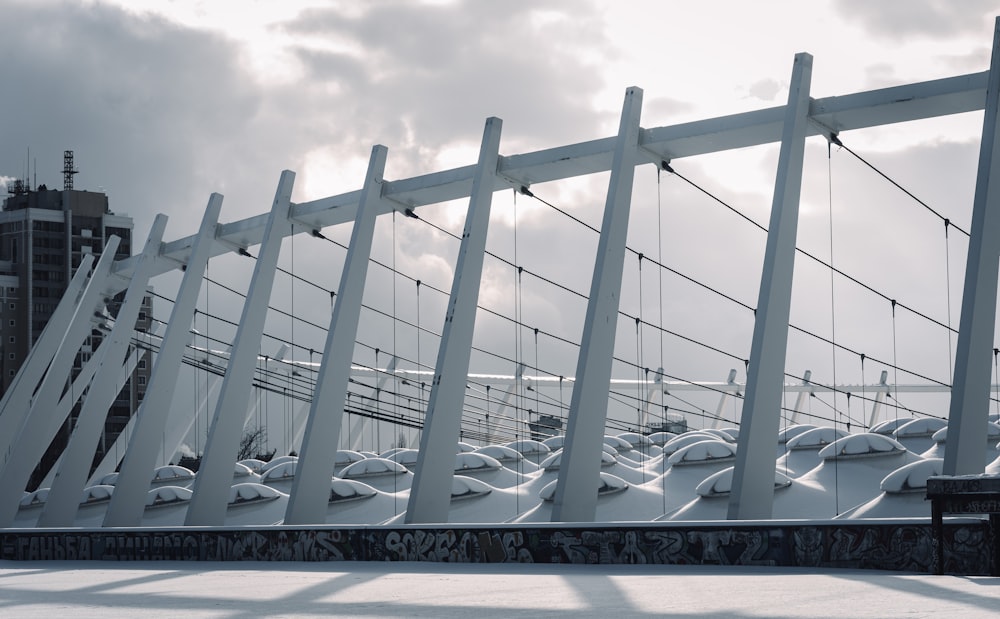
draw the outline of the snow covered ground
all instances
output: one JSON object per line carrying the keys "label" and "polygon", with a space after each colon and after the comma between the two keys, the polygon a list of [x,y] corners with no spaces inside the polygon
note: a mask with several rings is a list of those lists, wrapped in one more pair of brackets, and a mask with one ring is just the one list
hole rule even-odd
{"label": "snow covered ground", "polygon": [[67,617],[74,619],[134,617],[183,619],[285,617],[610,617],[735,617],[814,618],[829,617],[995,617],[1000,606],[1000,578],[913,575],[873,571],[688,566],[384,563],[192,563],[24,562],[0,561],[0,617],[24,619]]}

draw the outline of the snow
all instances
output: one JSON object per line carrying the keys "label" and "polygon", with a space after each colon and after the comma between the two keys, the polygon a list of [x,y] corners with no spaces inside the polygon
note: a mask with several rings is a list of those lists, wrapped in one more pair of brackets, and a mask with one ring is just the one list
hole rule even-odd
{"label": "snow", "polygon": [[935,576],[872,571],[713,566],[394,563],[204,563],[164,562],[137,564],[98,562],[0,562],[0,614],[21,619],[50,619],[54,616],[111,619],[127,617],[205,619],[256,617],[416,617],[465,618],[471,615],[514,617],[663,617],[682,618],[731,617],[779,617],[788,619],[826,617],[994,617],[1000,600],[1000,578]]}

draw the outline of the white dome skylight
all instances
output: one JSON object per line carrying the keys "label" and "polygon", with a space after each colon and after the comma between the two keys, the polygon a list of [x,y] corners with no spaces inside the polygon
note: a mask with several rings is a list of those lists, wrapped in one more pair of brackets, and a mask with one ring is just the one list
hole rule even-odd
{"label": "white dome skylight", "polygon": [[237,463],[246,466],[252,473],[259,473],[267,463],[261,460],[252,458],[248,459],[241,460]]}
{"label": "white dome skylight", "polygon": [[145,505],[146,509],[180,504],[190,501],[193,493],[191,489],[174,486],[163,486],[150,490],[147,494]]}
{"label": "white dome skylight", "polygon": [[114,491],[114,486],[108,485],[95,485],[84,489],[81,496],[80,505],[89,505],[102,503],[110,501],[112,494]]}
{"label": "white dome skylight", "polygon": [[721,442],[728,442],[714,434],[698,431],[691,431],[679,435],[669,441],[662,446],[664,456],[668,456],[681,449],[689,445],[706,440],[713,440]]}
{"label": "white dome skylight", "polygon": [[400,464],[406,467],[411,468],[415,466],[419,457],[419,451],[415,449],[410,449],[402,448],[384,458]]}
{"label": "white dome skylight", "polygon": [[274,458],[262,466],[258,472],[263,474],[270,469],[288,462],[298,462],[298,456],[285,455]]}
{"label": "white dome skylight", "polygon": [[341,503],[365,499],[373,497],[377,494],[376,490],[370,486],[358,481],[346,479],[334,479],[331,483],[328,503]]}
{"label": "white dome skylight", "polygon": [[880,489],[887,493],[894,494],[926,492],[927,477],[941,475],[943,470],[943,458],[930,458],[913,462],[902,466],[885,477],[880,484]]}
{"label": "white dome skylight", "polygon": [[650,446],[653,445],[653,441],[648,437],[642,434],[635,432],[624,432],[617,435],[618,438],[630,444],[633,449],[641,450]]}
{"label": "white dome skylight", "polygon": [[283,494],[279,491],[262,484],[252,483],[242,483],[231,486],[230,490],[228,503],[230,507],[252,504],[271,501],[278,499]]}
{"label": "white dome skylight", "polygon": [[485,455],[495,459],[501,463],[513,463],[523,460],[523,455],[515,449],[509,447],[498,445],[489,445],[477,449],[474,453]]}
{"label": "white dome skylight", "polygon": [[811,449],[818,450],[849,434],[844,429],[828,427],[817,427],[808,430],[788,440],[785,447],[789,450],[794,450]]}
{"label": "white dome skylight", "polygon": [[234,465],[234,479],[237,478],[247,477],[255,474],[253,470],[245,464],[239,462]]}
{"label": "white dome skylight", "polygon": [[454,472],[477,472],[498,470],[502,468],[502,464],[498,460],[483,453],[473,452],[456,453]]}
{"label": "white dome skylight", "polygon": [[629,442],[616,436],[605,435],[603,439],[604,444],[613,448],[617,451],[628,451],[633,449],[633,445]]}
{"label": "white dome skylight", "polygon": [[342,467],[366,459],[365,455],[357,451],[349,450],[337,450],[334,463],[336,467]]}
{"label": "white dome skylight", "polygon": [[266,483],[267,482],[279,481],[291,479],[295,477],[298,462],[297,461],[285,461],[265,470],[261,475],[261,480]]}
{"label": "white dome skylight", "polygon": [[788,441],[805,432],[818,427],[812,424],[794,424],[781,429],[778,434],[778,440],[779,444],[786,444]]}
{"label": "white dome skylight", "polygon": [[457,453],[464,453],[471,452],[476,450],[475,446],[463,441],[459,441],[457,445]]}
{"label": "white dome skylight", "polygon": [[473,478],[462,475],[454,475],[452,482],[451,500],[452,502],[470,499],[485,496],[492,492],[492,488],[489,484]]}
{"label": "white dome skylight", "polygon": [[912,416],[911,417],[898,418],[889,419],[876,424],[869,429],[869,432],[888,435],[893,435],[897,428],[913,420]]}
{"label": "white dome skylight", "polygon": [[42,488],[26,494],[22,497],[19,504],[21,508],[39,506],[43,505],[46,503],[50,488]]}
{"label": "white dome skylight", "polygon": [[701,433],[710,435],[726,442],[732,443],[736,441],[733,434],[724,430],[715,428],[707,428],[697,431]]}
{"label": "white dome skylight", "polygon": [[100,485],[115,485],[118,479],[119,473],[114,472],[106,475],[101,478],[98,483]]}
{"label": "white dome skylight", "polygon": [[504,446],[515,450],[524,456],[534,456],[548,454],[552,451],[550,447],[543,442],[530,439],[523,439],[510,442]]}
{"label": "white dome skylight", "polygon": [[195,473],[191,470],[185,467],[174,465],[165,465],[154,469],[153,483],[163,483],[181,481],[189,481],[195,478]]}
{"label": "white dome skylight", "polygon": [[565,435],[558,435],[543,440],[542,443],[548,447],[553,451],[555,451],[562,448],[564,444],[565,440]]}
{"label": "white dome skylight", "polygon": [[[561,463],[563,451],[559,450],[542,461],[539,466],[547,472],[551,472],[558,471]],[[604,451],[601,456],[601,467],[605,467],[612,466],[617,463],[617,459],[609,453]]]}
{"label": "white dome skylight", "polygon": [[[1000,441],[1000,424],[992,422],[988,422],[987,427],[987,442],[995,442]],[[933,433],[932,440],[936,443],[942,443],[946,441],[948,431],[948,427],[946,426]]]}
{"label": "white dome skylight", "polygon": [[[695,490],[698,495],[708,498],[727,496],[731,493],[734,467],[728,467],[709,476],[697,486]],[[775,471],[775,478],[774,489],[786,488],[792,484],[792,479],[779,471]]]}
{"label": "white dome skylight", "polygon": [[820,450],[819,457],[824,460],[894,455],[906,453],[905,447],[897,441],[885,435],[869,433],[847,435],[841,438]]}
{"label": "white dome skylight", "polygon": [[[598,496],[606,496],[623,492],[629,488],[628,483],[616,476],[608,473],[600,472],[598,482]],[[544,486],[539,492],[539,497],[544,501],[549,502],[553,501],[558,480],[553,480]]]}
{"label": "white dome skylight", "polygon": [[931,436],[937,431],[947,426],[947,422],[942,419],[929,417],[923,418],[913,419],[899,426],[894,433],[897,438],[901,438]]}
{"label": "white dome skylight", "polygon": [[710,439],[697,442],[686,446],[676,451],[668,457],[668,463],[673,466],[680,466],[722,461],[735,458],[736,449],[734,445],[723,441]]}
{"label": "white dome skylight", "polygon": [[408,469],[404,466],[391,460],[382,458],[367,458],[346,467],[341,471],[340,477],[344,479],[354,479],[401,475],[407,473]]}

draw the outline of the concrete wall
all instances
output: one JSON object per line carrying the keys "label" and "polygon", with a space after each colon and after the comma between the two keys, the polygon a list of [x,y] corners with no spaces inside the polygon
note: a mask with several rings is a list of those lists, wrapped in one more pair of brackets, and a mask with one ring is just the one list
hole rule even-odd
{"label": "concrete wall", "polygon": [[[743,565],[824,568],[877,569],[933,574],[935,545],[929,521],[814,523],[810,522],[727,525],[544,526],[352,527],[232,529],[118,530],[113,531],[19,530],[0,531],[0,559],[19,561],[54,560],[100,560],[123,561],[166,560],[217,561],[388,561],[513,562],[603,564],[630,563]],[[947,522],[944,535],[945,571],[952,574],[988,575],[993,561],[988,521],[964,519]]]}

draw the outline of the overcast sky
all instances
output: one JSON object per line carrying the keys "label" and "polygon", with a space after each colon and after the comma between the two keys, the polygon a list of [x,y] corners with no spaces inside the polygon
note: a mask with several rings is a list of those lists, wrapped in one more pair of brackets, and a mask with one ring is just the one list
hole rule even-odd
{"label": "overcast sky", "polygon": [[[812,96],[822,97],[987,70],[998,1],[858,0],[739,2],[430,1],[424,2],[231,2],[134,0],[73,2],[3,0],[0,4],[0,177],[22,177],[59,188],[64,148],[76,151],[76,188],[107,191],[113,211],[133,216],[138,248],[157,212],[169,215],[167,240],[193,235],[210,192],[225,194],[222,221],[239,220],[268,210],[281,170],[297,171],[293,202],[359,189],[372,144],[388,146],[387,180],[474,163],[486,117],[504,119],[501,154],[508,155],[608,136],[616,131],[625,87],[644,89],[643,127],[654,127],[784,104],[794,53],[813,54]],[[840,151],[828,161],[825,141],[809,141],[798,245],[829,260],[832,206],[834,263],[858,279],[942,322],[957,324],[967,242],[953,232],[946,246],[941,222]],[[629,245],[747,304],[755,305],[765,235],[675,178],[661,178],[648,165],[637,172]],[[950,383],[947,332],[903,311],[893,319],[887,302],[837,280],[832,297],[830,272],[799,257],[792,322],[853,349]],[[842,134],[843,141],[964,229],[968,230],[982,113]],[[477,343],[537,364],[553,376],[575,372],[575,350],[544,334],[578,340],[585,303],[534,279],[519,286],[510,268],[487,260],[482,303],[543,331],[537,351],[530,333],[519,346],[513,326],[481,320]],[[516,262],[586,294],[597,236],[522,195],[516,205],[508,192],[495,198],[490,250],[507,258]],[[645,264],[641,296],[643,319],[744,358],[749,354],[752,313]],[[774,176],[775,146],[677,161],[674,167],[761,224],[767,225]],[[380,221],[375,256],[424,282],[447,291],[458,243],[418,221]],[[691,380],[723,380],[731,366],[746,376],[738,361],[667,337],[662,351],[657,331],[642,336],[642,364]],[[792,333],[788,372],[812,369],[820,382],[861,382],[860,358],[833,353],[830,345]],[[536,187],[534,193],[599,227],[607,175]],[[283,253],[282,266],[333,290],[344,252],[310,239],[296,239],[297,249]],[[415,284],[396,281],[373,266],[365,302],[417,319]],[[416,355],[414,332],[371,317],[360,336],[376,346]],[[330,309],[324,292],[280,281],[297,313],[324,325]],[[425,286],[420,298],[421,326],[439,333],[445,300]],[[628,258],[621,309],[639,313],[638,263]],[[466,205],[427,209],[425,219],[459,232]],[[246,270],[228,261],[210,267],[211,276],[245,289]],[[616,355],[638,359],[634,328],[622,321]],[[312,328],[296,325],[297,358],[323,340]],[[433,364],[437,339],[420,339],[422,364]],[[512,371],[506,363],[481,358],[473,371]],[[882,368],[869,361],[863,380],[875,381]],[[351,231],[345,226],[326,235],[346,242]],[[235,304],[214,292],[216,312]],[[634,369],[615,366],[621,378],[634,378]],[[169,277],[157,289],[171,294]]]}

